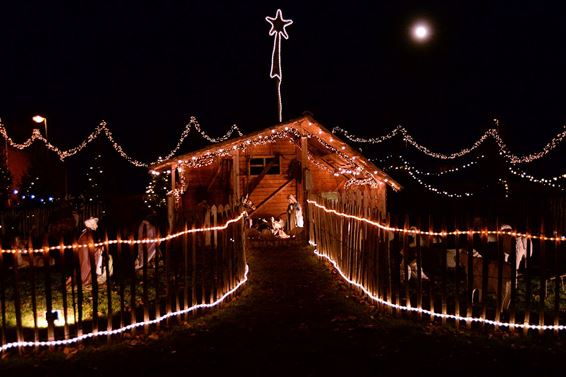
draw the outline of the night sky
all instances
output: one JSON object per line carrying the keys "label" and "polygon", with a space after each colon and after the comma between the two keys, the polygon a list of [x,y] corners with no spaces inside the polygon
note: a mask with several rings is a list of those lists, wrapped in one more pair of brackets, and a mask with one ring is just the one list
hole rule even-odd
{"label": "night sky", "polygon": [[[566,124],[566,32],[563,7],[539,2],[477,1],[395,1],[369,2],[351,1],[285,2],[188,2],[163,0],[150,6],[138,1],[2,2],[0,29],[2,56],[0,63],[0,118],[17,140],[23,140],[35,125],[30,118],[38,112],[48,117],[50,141],[66,148],[79,143],[103,119],[107,121],[116,138],[133,157],[146,161],[167,153],[175,144],[189,116],[194,115],[212,136],[223,134],[234,122],[245,132],[268,127],[277,121],[275,82],[269,78],[272,42],[265,16],[274,16],[277,8],[295,22],[287,29],[291,39],[283,41],[283,73],[284,119],[297,118],[307,111],[328,128],[338,125],[363,135],[379,136],[402,124],[422,143],[438,151],[451,152],[473,143],[498,118],[502,122],[506,140],[515,153],[528,153],[539,149]],[[429,43],[417,44],[408,36],[411,24],[422,17],[430,22],[435,32]]]}

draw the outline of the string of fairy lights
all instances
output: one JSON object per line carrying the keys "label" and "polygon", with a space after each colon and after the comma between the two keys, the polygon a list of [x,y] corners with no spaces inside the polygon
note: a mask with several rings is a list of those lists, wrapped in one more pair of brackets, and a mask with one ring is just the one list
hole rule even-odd
{"label": "string of fairy lights", "polygon": [[[532,324],[528,322],[518,323],[495,320],[491,320],[483,317],[467,316],[437,312],[433,310],[428,310],[421,307],[412,306],[410,302],[405,305],[397,304],[389,300],[383,298],[373,292],[361,282],[350,278],[344,273],[336,261],[329,255],[323,251],[320,251],[317,244],[310,239],[308,243],[314,247],[314,254],[329,261],[334,268],[345,281],[354,286],[362,290],[371,300],[391,308],[403,311],[419,313],[428,315],[432,318],[440,318],[460,321],[480,323],[506,328],[561,331],[566,330],[566,326],[558,324],[550,325]],[[394,227],[365,218],[341,212],[327,207],[313,200],[308,199],[307,202],[317,208],[340,217],[362,222],[379,228],[385,231],[406,234],[428,236],[438,236],[442,237],[468,235],[468,236],[479,235],[487,236],[491,235],[519,237],[557,243],[560,242],[566,242],[566,237],[557,235],[549,237],[542,234],[532,234],[524,233],[508,230],[476,230],[470,229],[466,230],[444,231],[439,232],[431,230],[424,230],[416,228],[402,228]],[[504,180],[503,184],[508,185]]]}
{"label": "string of fairy lights", "polygon": [[505,198],[509,198],[510,194],[510,191],[508,181],[504,179],[500,178],[499,181],[503,186],[505,191]]}
{"label": "string of fairy lights", "polygon": [[393,170],[405,170],[410,177],[428,190],[435,194],[444,196],[450,198],[467,198],[474,196],[475,194],[471,192],[457,193],[442,190],[422,180],[418,175],[433,176],[440,176],[448,174],[455,173],[477,164],[479,159],[484,158],[483,154],[475,160],[467,163],[459,167],[438,172],[427,172],[419,170],[410,164],[401,156],[398,156],[403,165],[391,165],[384,169],[388,171]]}
{"label": "string of fairy lights", "polygon": [[77,343],[84,340],[100,337],[116,335],[138,328],[157,324],[169,318],[176,317],[196,311],[200,309],[206,309],[216,307],[241,288],[248,280],[249,270],[249,266],[246,264],[243,278],[231,289],[216,300],[210,303],[205,303],[197,304],[181,310],[170,312],[152,319],[134,323],[115,329],[87,333],[67,339],[61,340],[39,341],[21,341],[6,343],[0,347],[0,352],[4,352],[12,348],[33,347],[40,347],[63,346]]}
{"label": "string of fairy lights", "polygon": [[196,118],[192,116],[182,132],[176,145],[167,155],[160,157],[155,161],[147,163],[138,160],[127,154],[122,146],[115,140],[113,135],[106,122],[102,121],[83,141],[74,147],[64,150],[52,144],[40,133],[39,129],[34,129],[31,136],[22,143],[17,143],[9,136],[5,126],[0,122],[0,135],[5,139],[7,144],[12,147],[21,150],[28,148],[36,141],[43,142],[47,149],[57,154],[62,161],[77,154],[86,148],[89,144],[93,142],[102,134],[104,134],[116,152],[131,164],[137,167],[142,167],[146,168],[161,161],[172,158],[179,150],[185,140],[193,129],[202,136],[206,140],[212,143],[218,143],[227,140],[236,133],[241,137],[243,134],[235,123],[223,136],[215,138],[208,135],[201,127]]}
{"label": "string of fairy lights", "polygon": [[[386,171],[397,170],[405,170],[409,176],[421,185],[436,194],[443,195],[452,198],[461,198],[473,196],[475,193],[452,193],[438,188],[423,181],[421,177],[424,176],[430,177],[432,176],[437,177],[460,172],[470,167],[477,165],[481,160],[485,158],[485,155],[479,155],[476,159],[454,168],[434,172],[421,170],[417,168],[399,155],[398,157],[402,164],[400,165],[390,165],[384,168]],[[565,188],[564,183],[566,179],[566,174],[563,174],[547,178],[537,178],[525,172],[510,164],[509,163],[508,169],[511,174],[534,183],[543,185],[557,189],[564,190]],[[507,179],[499,177],[498,182],[503,184],[505,188],[506,197],[509,197],[509,183]]]}
{"label": "string of fairy lights", "polygon": [[450,174],[460,172],[470,167],[477,165],[480,160],[486,158],[482,154],[475,159],[466,163],[465,163],[460,166],[454,168],[443,170],[436,172],[425,171],[417,168],[412,165],[406,160],[402,156],[398,156],[402,162],[404,166],[398,167],[393,165],[389,167],[389,169],[406,168],[414,172],[419,175],[424,176],[432,176],[439,177]]}
{"label": "string of fairy lights", "polygon": [[[519,156],[512,153],[500,135],[497,128],[493,128],[489,129],[477,140],[470,147],[464,148],[459,151],[449,154],[434,152],[425,146],[417,142],[403,126],[397,126],[394,130],[387,134],[379,137],[369,138],[365,138],[354,135],[340,127],[334,127],[332,132],[342,134],[351,141],[359,143],[379,144],[396,136],[401,134],[403,141],[408,143],[421,152],[431,157],[439,159],[448,160],[454,159],[465,156],[480,147],[487,139],[492,138],[496,141],[499,149],[499,154],[503,156],[512,164],[530,163],[545,156],[559,146],[566,137],[566,128],[555,136],[539,151],[523,156]],[[499,121],[495,120],[497,127]]]}
{"label": "string of fairy lights", "polygon": [[318,245],[312,241],[308,241],[314,248],[313,253],[318,256],[325,259],[329,262],[345,281],[361,290],[373,301],[391,308],[398,310],[423,314],[428,315],[432,318],[439,318],[460,321],[482,323],[499,327],[519,329],[545,330],[550,330],[561,331],[566,330],[566,325],[539,325],[526,322],[522,323],[517,323],[498,321],[480,317],[468,316],[464,316],[433,311],[409,305],[396,304],[388,300],[384,299],[373,293],[361,283],[351,279],[342,271],[337,262],[328,255],[318,250]]}
{"label": "string of fairy lights", "polygon": [[528,180],[531,182],[540,184],[551,187],[556,188],[564,189],[563,182],[566,182],[566,173],[559,175],[547,178],[538,178],[516,168],[509,166],[508,169],[510,173],[521,178]]}
{"label": "string of fairy lights", "polygon": [[[191,117],[174,148],[166,155],[153,162],[146,163],[133,158],[126,153],[124,149],[115,139],[106,122],[102,122],[80,143],[75,147],[64,150],[53,145],[36,129],[32,132],[32,136],[22,143],[16,143],[8,134],[4,125],[0,123],[0,133],[5,139],[8,145],[18,149],[25,149],[29,147],[36,141],[42,142],[51,151],[58,154],[60,159],[64,160],[80,152],[101,135],[105,135],[117,153],[133,165],[139,167],[147,167],[172,158],[179,150],[185,140],[193,129],[197,132],[206,140],[212,143],[217,143],[227,140],[236,133],[242,136],[240,129],[234,124],[223,136],[215,138],[208,135],[201,127],[195,117]],[[449,155],[436,153],[417,143],[411,135],[401,125],[382,137],[365,139],[351,134],[337,126],[332,132],[342,132],[351,141],[376,144],[390,139],[399,134],[408,142],[428,155],[446,160],[464,156],[479,147],[487,138],[492,137],[496,140],[500,148],[500,154],[506,157],[506,161],[512,165],[533,161],[542,157],[557,147],[562,141],[566,134],[566,130],[557,135],[540,151],[527,156],[520,157],[511,153],[499,135],[496,128],[487,131],[470,147]],[[473,160],[458,167],[436,172],[430,172],[419,169],[404,161],[402,166],[389,167],[394,170],[405,169],[409,176],[430,191],[436,194],[452,198],[463,198],[475,195],[469,192],[455,193],[440,189],[423,181],[421,176],[441,176],[458,172],[475,165],[486,156],[482,155]],[[343,153],[344,145],[337,147],[331,145],[322,139],[318,138],[324,146],[356,166],[354,169],[345,169],[335,170],[319,162],[313,157],[309,155],[309,160],[319,168],[330,171],[337,176],[342,174],[361,175],[364,169],[360,165],[355,163],[355,157]],[[518,177],[553,188],[565,189],[563,184],[566,173],[548,178],[538,178],[520,170],[513,166],[508,166],[509,172]],[[211,164],[215,158],[230,154],[228,150],[222,148],[217,151],[206,153],[189,161],[179,161],[178,167],[181,171],[184,167],[194,168]],[[255,145],[267,143],[286,136],[279,131],[272,130],[272,135],[259,135],[255,141],[248,140],[240,145],[232,148],[244,149],[251,144]],[[379,180],[373,180],[369,177],[357,178],[348,181],[345,187],[349,188],[355,185],[367,185],[374,186],[379,184]],[[285,132],[300,136],[294,128],[286,127]],[[182,184],[180,190],[173,190],[178,194],[183,192]],[[154,189],[148,186],[149,192]],[[308,135],[309,138],[317,135]],[[386,160],[391,157],[387,155]]]}
{"label": "string of fairy lights", "polygon": [[56,251],[72,250],[84,247],[90,247],[95,248],[121,244],[128,245],[149,244],[166,242],[188,234],[206,232],[226,230],[231,224],[241,221],[247,215],[247,211],[242,211],[239,215],[227,221],[222,225],[190,229],[186,229],[182,231],[162,237],[155,238],[133,239],[121,239],[107,240],[90,244],[74,244],[68,245],[46,246],[39,248],[18,249],[14,248],[10,249],[1,249],[0,252],[4,254],[14,254],[18,253],[23,254],[30,254],[47,253],[51,251]]}
{"label": "string of fairy lights", "polygon": [[462,198],[471,197],[475,195],[475,193],[471,192],[455,193],[440,189],[432,185],[425,182],[420,178],[407,166],[403,166],[399,168],[404,168],[407,172],[410,177],[416,181],[421,185],[430,191],[438,195],[441,195],[450,198]]}
{"label": "string of fairy lights", "polygon": [[[305,131],[300,131],[294,127],[290,126],[282,126],[271,129],[259,134],[252,138],[240,141],[230,146],[213,150],[207,150],[198,155],[194,155],[187,159],[180,159],[176,161],[176,165],[177,169],[189,169],[203,167],[207,166],[213,163],[215,159],[230,155],[233,150],[245,151],[247,148],[260,145],[269,144],[281,139],[288,139],[289,143],[294,143],[294,140],[304,137],[316,139],[323,147],[340,157],[349,164],[352,168],[341,168],[334,170],[334,175],[352,175],[357,179],[368,180],[365,184],[371,180],[377,185],[382,181],[391,185],[394,190],[400,189],[397,184],[386,179],[378,178],[379,172],[370,169],[366,162],[354,155],[347,153],[345,145],[339,145],[337,140],[331,138],[328,142],[316,134]],[[310,161],[314,160],[311,155]],[[330,142],[336,144],[331,146]],[[151,171],[158,172],[156,169]]]}
{"label": "string of fairy lights", "polygon": [[369,219],[337,211],[317,202],[317,201],[311,199],[307,199],[307,203],[312,205],[328,213],[341,217],[363,222],[383,230],[390,232],[414,235],[441,237],[467,235],[491,235],[502,236],[523,237],[529,239],[533,239],[552,242],[566,242],[566,236],[554,235],[556,236],[547,236],[543,234],[537,234],[523,233],[510,230],[491,230],[485,229],[481,230],[471,229],[464,230],[444,231],[423,230],[415,227],[409,228],[401,228],[395,227]]}

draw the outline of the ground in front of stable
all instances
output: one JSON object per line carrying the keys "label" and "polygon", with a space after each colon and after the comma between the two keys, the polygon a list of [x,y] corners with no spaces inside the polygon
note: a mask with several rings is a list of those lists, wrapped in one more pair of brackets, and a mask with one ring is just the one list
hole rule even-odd
{"label": "ground in front of stable", "polygon": [[372,307],[309,249],[310,248],[287,247],[252,250],[249,255],[250,279],[235,300],[221,307],[196,316],[187,324],[147,336],[131,337],[111,346],[87,347],[77,352],[75,348],[65,353],[43,351],[23,358],[11,357],[0,364],[0,375],[37,376],[174,376],[178,375],[235,376],[291,376],[442,375],[509,375],[521,372],[540,376],[565,374],[566,349],[561,346],[561,339],[552,335],[528,338],[500,333],[496,336],[471,334],[414,320],[394,319]]}

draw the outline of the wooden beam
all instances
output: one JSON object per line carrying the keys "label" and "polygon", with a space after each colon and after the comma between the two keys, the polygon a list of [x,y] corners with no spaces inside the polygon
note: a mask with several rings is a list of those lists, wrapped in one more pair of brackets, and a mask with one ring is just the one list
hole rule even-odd
{"label": "wooden beam", "polygon": [[175,223],[175,197],[174,192],[176,184],[176,173],[177,165],[173,164],[171,167],[171,195],[167,196],[168,217],[169,229],[171,232]]}
{"label": "wooden beam", "polygon": [[306,173],[308,169],[308,140],[306,136],[302,136],[300,141],[301,147],[300,155],[301,167],[301,174],[300,195],[298,199],[302,209],[303,213],[303,219],[304,223],[303,225],[308,232],[308,213],[307,215],[308,208],[307,203],[308,193],[306,181]]}
{"label": "wooden beam", "polygon": [[239,150],[237,149],[233,152],[232,156],[233,160],[232,168],[233,180],[233,193],[235,197],[234,200],[239,202],[241,197],[240,182],[239,176],[240,172],[240,159]]}
{"label": "wooden beam", "polygon": [[292,178],[288,180],[261,202],[256,206],[256,209],[251,212],[250,215],[254,213],[254,212],[258,210],[263,206],[270,200],[278,193],[282,190],[290,183],[295,179]]}
{"label": "wooden beam", "polygon": [[[251,195],[255,189],[259,184],[264,177],[274,164],[273,160],[265,166],[261,173],[252,180],[248,185],[246,194]],[[280,156],[276,156],[277,159]]]}
{"label": "wooden beam", "polygon": [[222,170],[224,161],[226,160],[222,159],[211,180],[208,185],[207,190],[208,192],[220,174]]}

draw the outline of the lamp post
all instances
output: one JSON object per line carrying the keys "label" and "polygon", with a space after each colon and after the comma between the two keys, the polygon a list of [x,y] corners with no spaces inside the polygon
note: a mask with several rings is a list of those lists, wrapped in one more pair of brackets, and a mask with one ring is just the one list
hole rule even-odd
{"label": "lamp post", "polygon": [[44,117],[40,115],[37,115],[32,118],[34,122],[39,123],[44,123],[45,129],[45,136],[46,140],[48,138],[47,125],[47,119]]}
{"label": "lamp post", "polygon": [[[45,128],[45,139],[48,139],[48,133],[47,120],[45,117],[38,114],[39,115],[36,115],[32,118],[34,122],[39,123],[43,123]],[[64,177],[65,195],[65,199],[69,198],[68,197],[68,185],[67,170],[67,166],[64,160],[63,159],[64,173]]]}

